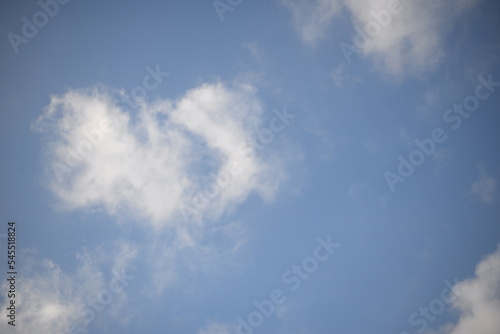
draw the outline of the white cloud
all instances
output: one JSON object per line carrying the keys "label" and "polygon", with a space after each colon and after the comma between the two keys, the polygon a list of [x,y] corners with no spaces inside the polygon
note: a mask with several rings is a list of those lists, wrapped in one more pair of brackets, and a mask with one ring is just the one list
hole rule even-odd
{"label": "white cloud", "polygon": [[340,88],[343,87],[345,78],[344,71],[344,64],[342,64],[340,65],[332,71],[330,75],[334,81],[336,86]]}
{"label": "white cloud", "polygon": [[[371,39],[371,43],[362,49],[364,54],[373,56],[375,61],[380,64],[392,74],[399,74],[408,71],[425,71],[433,68],[440,60],[444,53],[442,45],[445,37],[449,32],[454,20],[477,2],[476,0],[468,1],[440,1],[423,0],[419,1],[401,1],[401,14],[392,15],[391,24],[386,27],[381,27],[381,32]],[[388,9],[389,0],[347,0],[347,5],[354,17],[353,25],[364,30],[368,22],[376,22],[372,13]]]}
{"label": "white cloud", "polygon": [[212,322],[207,325],[203,328],[198,331],[198,334],[233,334],[237,333],[235,326],[223,323],[217,322]]}
{"label": "white cloud", "polygon": [[[417,72],[430,70],[436,66],[444,55],[443,44],[456,19],[474,6],[480,0],[440,1],[425,0],[417,1],[407,1],[401,0],[400,5],[401,11],[391,15],[390,24],[385,26],[378,24],[380,31],[374,32],[368,43],[361,48],[360,53],[369,56],[384,70],[394,75],[398,75],[408,72]],[[377,23],[373,13],[388,9],[388,5],[392,0],[329,0],[309,2],[307,7],[303,1],[283,1],[292,11],[294,23],[303,41],[311,44],[326,35],[326,30],[343,4],[351,13],[351,21],[353,32],[346,43],[353,45],[357,33],[355,27],[365,32],[368,22]]]}
{"label": "white cloud", "polygon": [[256,42],[247,42],[243,44],[243,47],[249,51],[250,53],[255,59],[260,61],[261,60],[264,58],[264,54],[262,50]]}
{"label": "white cloud", "polygon": [[282,4],[289,8],[292,14],[293,22],[296,30],[303,41],[311,45],[326,35],[326,30],[330,25],[334,16],[339,13],[341,6],[341,0],[282,0]]}
{"label": "white cloud", "polygon": [[296,152],[288,152],[286,140],[276,140],[271,143],[258,137],[262,130],[272,128],[271,123],[263,124],[263,119],[276,119],[273,125],[281,128],[273,136],[284,136],[279,118],[272,110],[266,115],[253,86],[240,79],[234,86],[229,87],[221,83],[205,84],[188,91],[177,100],[159,100],[152,103],[141,102],[137,110],[126,112],[119,103],[120,94],[103,87],[81,90],[71,90],[60,96],[53,97],[45,112],[33,125],[33,129],[42,133],[47,167],[45,181],[64,210],[102,210],[124,225],[139,224],[148,229],[153,226],[154,233],[148,236],[148,243],[143,249],[150,275],[146,279],[151,281],[150,293],[157,295],[173,285],[180,283],[194,287],[193,283],[201,274],[210,275],[239,267],[248,237],[247,232],[239,222],[228,223],[223,215],[232,211],[251,194],[256,194],[266,201],[273,201],[287,176],[286,165],[297,158]]}
{"label": "white cloud", "polygon": [[[67,334],[72,325],[74,330],[78,327],[84,334],[88,324],[98,318],[98,313],[89,306],[89,299],[93,297],[98,298],[103,291],[108,289],[111,275],[101,270],[102,265],[110,262],[110,267],[121,272],[136,255],[136,249],[126,243],[122,242],[115,245],[110,256],[110,250],[103,254],[100,249],[92,252],[85,250],[77,256],[77,269],[73,272],[65,271],[52,261],[47,259],[40,260],[33,256],[25,257],[24,264],[21,269],[22,275],[17,277],[15,302],[17,313],[15,327],[8,325],[6,321],[0,322],[0,331],[22,334],[41,333]],[[106,317],[122,323],[128,312],[123,309],[127,302],[127,295],[125,288],[114,292],[110,303],[101,307],[101,312],[106,312]],[[0,287],[4,291],[8,291],[8,282],[3,280]],[[3,311],[8,307],[9,299],[5,299],[1,304]]]}
{"label": "white cloud", "polygon": [[158,240],[153,241],[146,251],[143,257],[150,259],[146,264],[151,276],[146,278],[152,281],[146,293],[152,297],[158,296],[170,287],[182,285],[184,293],[194,295],[203,294],[210,284],[210,279],[231,274],[240,269],[248,260],[245,253],[248,239],[248,234],[241,224],[235,223],[213,225],[204,229],[193,226],[184,226],[170,229]]}
{"label": "white cloud", "polygon": [[[202,85],[187,92],[177,100],[161,100],[151,104],[142,101],[140,108],[134,113],[125,113],[117,102],[114,93],[102,87],[85,90],[72,90],[60,96],[52,97],[50,105],[33,127],[44,134],[46,153],[49,167],[45,178],[48,186],[56,196],[63,208],[70,210],[81,208],[103,208],[110,215],[120,217],[131,215],[144,220],[159,228],[182,220],[181,212],[183,205],[195,210],[190,211],[192,220],[200,222],[204,217],[216,218],[243,201],[252,193],[256,193],[269,202],[273,199],[286,175],[283,162],[278,155],[271,155],[254,148],[258,145],[248,139],[254,138],[261,124],[264,111],[253,87],[249,84],[239,83],[234,89],[219,83]],[[193,196],[208,193],[213,194],[208,204],[205,197]],[[214,180],[225,183],[222,190]],[[108,132],[106,122],[112,125]]]}
{"label": "white cloud", "polygon": [[437,331],[437,333],[444,334],[467,334],[471,333],[480,334],[497,334],[500,328],[500,246],[497,251],[485,258],[476,268],[475,277],[458,283],[454,286],[453,291],[456,297],[453,303],[453,307],[459,312],[460,318],[456,324],[448,324]]}
{"label": "white cloud", "polygon": [[478,163],[477,167],[480,173],[480,175],[473,183],[470,190],[470,194],[477,197],[484,202],[489,204],[493,202],[496,193],[497,183],[495,179],[486,175],[484,163]]}

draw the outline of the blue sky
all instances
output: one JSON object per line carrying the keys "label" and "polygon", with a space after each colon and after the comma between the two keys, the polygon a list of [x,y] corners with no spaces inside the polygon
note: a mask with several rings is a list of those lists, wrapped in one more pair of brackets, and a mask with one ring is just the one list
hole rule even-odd
{"label": "blue sky", "polygon": [[[7,221],[17,221],[18,270],[16,327],[9,325],[6,316],[8,281],[1,283],[2,333],[190,333],[201,334],[272,333],[303,334],[341,333],[406,334],[498,334],[500,327],[500,219],[498,184],[500,177],[499,133],[500,77],[500,3],[485,0],[401,1],[372,0],[172,1],[41,1],[2,3],[0,26],[4,36],[1,51],[0,233],[6,233]],[[6,239],[0,238],[2,273],[7,271]]]}

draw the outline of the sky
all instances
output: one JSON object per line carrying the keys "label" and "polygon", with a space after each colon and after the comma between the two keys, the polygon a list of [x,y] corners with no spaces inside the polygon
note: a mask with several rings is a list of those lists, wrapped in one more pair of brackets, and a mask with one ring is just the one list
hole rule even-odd
{"label": "sky", "polygon": [[[42,0],[1,3],[0,84],[0,273],[0,333],[42,333],[319,334],[328,333],[351,334],[498,334],[500,330],[500,158],[498,147],[500,140],[500,2],[491,0],[296,0],[114,1]],[[8,273],[8,222],[15,222],[15,281]],[[15,303],[15,318],[8,308]]]}

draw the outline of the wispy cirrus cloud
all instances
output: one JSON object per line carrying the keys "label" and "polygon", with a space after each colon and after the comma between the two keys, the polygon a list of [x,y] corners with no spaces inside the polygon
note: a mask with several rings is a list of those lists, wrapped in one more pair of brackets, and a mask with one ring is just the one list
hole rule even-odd
{"label": "wispy cirrus cloud", "polygon": [[291,12],[294,26],[302,41],[310,45],[314,45],[317,41],[321,39],[326,35],[328,27],[330,26],[334,17],[339,13],[342,8],[342,0],[315,0],[311,1],[305,0],[282,0],[281,3],[288,8]]}
{"label": "wispy cirrus cloud", "polygon": [[261,48],[257,42],[247,42],[242,44],[243,48],[249,51],[250,53],[256,60],[261,61],[264,59],[264,53]]}
{"label": "wispy cirrus cloud", "polygon": [[470,190],[470,194],[477,197],[484,202],[488,204],[492,203],[495,197],[497,187],[497,183],[495,179],[491,177],[486,174],[485,164],[481,162],[476,165],[480,174],[478,178],[472,183]]}
{"label": "wispy cirrus cloud", "polygon": [[212,322],[208,324],[203,328],[199,329],[198,333],[196,334],[236,334],[237,332],[236,326],[224,323],[218,322]]}
{"label": "wispy cirrus cloud", "polygon": [[[335,20],[335,15],[345,8],[350,14],[353,34],[345,40],[355,48],[357,53],[370,57],[379,68],[393,75],[397,75],[431,70],[439,63],[445,52],[443,45],[457,18],[473,8],[481,0],[463,0],[457,1],[447,0],[438,2],[429,0],[414,1],[384,0],[317,0],[308,2],[297,0],[287,0],[282,2],[291,10],[294,25],[301,39],[307,44],[315,44],[327,35],[329,28]],[[366,40],[362,46],[354,44],[355,39]],[[369,33],[376,25],[379,30]],[[381,14],[382,10],[389,15]]]}

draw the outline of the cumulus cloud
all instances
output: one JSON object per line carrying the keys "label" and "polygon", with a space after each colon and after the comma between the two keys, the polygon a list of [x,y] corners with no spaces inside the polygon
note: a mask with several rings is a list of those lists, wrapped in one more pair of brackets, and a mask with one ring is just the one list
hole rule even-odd
{"label": "cumulus cloud", "polygon": [[[77,267],[75,271],[64,270],[52,261],[46,258],[41,261],[34,256],[25,257],[24,265],[21,269],[22,275],[17,277],[15,303],[18,314],[14,328],[5,321],[0,322],[0,331],[23,334],[42,333],[67,334],[78,328],[81,333],[86,333],[86,327],[98,317],[97,311],[90,306],[93,297],[98,304],[104,290],[109,292],[109,285],[114,272],[121,274],[136,255],[136,249],[125,242],[120,242],[104,253],[100,250],[92,251],[84,250],[76,256]],[[120,323],[128,317],[124,307],[127,303],[127,293],[122,286],[121,289],[114,289],[110,299],[106,300],[106,305],[98,305],[105,314]],[[4,291],[8,291],[9,281],[3,280],[0,287]],[[5,299],[0,305],[3,310],[7,309],[9,300]],[[111,272],[105,272],[101,269],[103,265],[111,268]]]}
{"label": "cumulus cloud", "polygon": [[496,189],[497,184],[495,179],[487,175],[485,171],[485,167],[484,163],[478,163],[477,167],[480,173],[479,177],[471,184],[470,194],[477,197],[484,202],[488,204],[493,202],[495,197]]}
{"label": "cumulus cloud", "polygon": [[248,237],[247,231],[240,223],[221,216],[231,212],[252,193],[269,202],[274,200],[288,175],[286,166],[300,157],[283,145],[288,142],[276,139],[295,116],[286,110],[265,110],[252,85],[240,80],[232,86],[221,83],[203,84],[186,92],[176,100],[162,99],[149,103],[143,100],[134,111],[126,108],[119,103],[124,93],[101,86],[80,90],[71,90],[59,96],[53,96],[44,113],[32,125],[32,129],[42,134],[45,170],[44,182],[56,197],[59,206],[66,210],[102,210],[121,224],[137,224],[141,227],[155,232],[147,236],[148,244],[142,247],[150,275],[145,278],[151,282],[150,292],[157,295],[175,283],[191,284],[201,274],[211,274],[222,269],[237,268]]}
{"label": "cumulus cloud", "polygon": [[33,124],[33,128],[44,135],[47,166],[46,181],[63,208],[70,210],[82,208],[103,208],[109,215],[118,217],[124,212],[149,223],[158,228],[184,220],[200,221],[204,218],[216,218],[243,201],[253,192],[267,201],[272,201],[286,176],[284,164],[279,154],[268,154],[256,137],[262,125],[264,110],[252,86],[243,82],[231,88],[221,83],[202,85],[187,92],[177,100],[159,100],[152,103],[142,102],[135,112],[125,112],[119,103],[117,93],[102,87],[83,90],[71,90],[62,95],[53,97],[44,114]]}
{"label": "cumulus cloud", "polygon": [[[406,72],[414,72],[430,70],[437,64],[444,55],[443,44],[455,21],[458,17],[472,8],[480,0],[440,1],[425,0],[415,1],[400,0],[388,23],[379,23],[383,18],[376,18],[376,14],[394,7],[389,7],[390,0],[335,0],[311,1],[309,6],[305,6],[301,1],[286,0],[285,4],[292,9],[293,21],[303,41],[307,43],[315,42],[326,35],[326,30],[335,17],[334,13],[338,12],[343,5],[351,14],[352,33],[351,40],[345,40],[349,44],[357,47],[357,52],[370,57],[385,70],[394,75],[399,75]],[[368,37],[368,43],[353,43],[359,35],[358,31],[363,31]],[[374,25],[379,26],[378,30],[373,28]]]}
{"label": "cumulus cloud", "polygon": [[470,333],[481,334],[497,334],[500,327],[500,288],[500,245],[497,251],[485,258],[476,268],[475,277],[458,283],[454,286],[453,291],[456,298],[453,303],[454,309],[458,311],[460,316],[457,324],[448,324],[437,331],[437,333],[444,334],[466,334]]}

